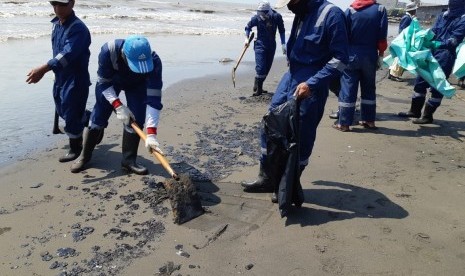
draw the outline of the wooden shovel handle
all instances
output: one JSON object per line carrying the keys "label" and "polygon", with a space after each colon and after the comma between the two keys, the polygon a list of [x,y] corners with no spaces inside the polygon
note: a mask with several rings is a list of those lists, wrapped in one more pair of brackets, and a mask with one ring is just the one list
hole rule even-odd
{"label": "wooden shovel handle", "polygon": [[[168,173],[175,179],[179,178],[178,177],[177,175],[171,167],[169,163],[163,155],[158,152],[154,150],[152,150],[152,155],[154,155]],[[131,122],[131,126],[145,143],[146,140],[146,134],[139,128],[135,122]]]}

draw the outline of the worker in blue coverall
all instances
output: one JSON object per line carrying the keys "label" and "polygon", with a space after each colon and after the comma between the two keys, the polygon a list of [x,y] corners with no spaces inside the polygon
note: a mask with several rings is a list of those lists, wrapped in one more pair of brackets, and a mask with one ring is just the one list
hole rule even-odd
{"label": "worker in blue coverall", "polygon": [[353,122],[356,105],[358,90],[360,84],[361,98],[361,102],[360,106],[361,118],[360,124],[366,128],[375,129],[376,107],[376,72],[381,66],[384,52],[387,48],[387,38],[388,22],[387,13],[385,7],[379,4],[374,0],[355,0],[345,12],[345,15],[349,39],[349,50],[350,62],[341,79],[341,90],[339,96],[339,116],[338,123],[333,125],[334,128],[343,132],[350,131],[350,127]]}
{"label": "worker in blue coverall", "polygon": [[59,162],[66,162],[74,160],[79,157],[82,149],[83,137],[83,130],[88,119],[85,109],[91,83],[88,68],[90,53],[89,47],[91,43],[91,36],[89,31],[85,24],[76,16],[73,9],[75,2],[74,0],[58,0],[49,2],[53,7],[56,17],[51,21],[53,25],[51,40],[52,44],[53,57],[45,64],[33,69],[28,73],[26,83],[38,83],[46,73],[50,71],[54,72],[53,96],[55,104],[55,110],[65,122],[64,130],[69,138],[69,150],[67,154],[59,158]]}
{"label": "worker in blue coverall", "polygon": [[[295,15],[289,39],[287,43],[287,55],[289,62],[289,69],[282,78],[271,101],[270,110],[284,103],[294,96],[300,102],[300,175],[309,162],[316,136],[317,127],[323,115],[328,93],[328,85],[330,80],[341,75],[348,62],[348,40],[343,11],[336,6],[325,0],[279,0],[275,6],[280,7],[287,6]],[[273,188],[270,184],[269,177],[266,173],[265,163],[267,157],[265,136],[262,131],[260,169],[257,180],[252,182],[242,182],[245,192],[273,192]],[[277,203],[277,195],[272,193],[272,201]]]}
{"label": "worker in blue coverall", "polygon": [[[401,19],[399,25],[399,30],[398,32],[399,34],[406,28],[410,25],[412,21],[416,16],[416,14],[417,6],[415,2],[412,2],[407,4],[405,9],[406,13]],[[401,77],[404,71],[404,70],[398,63],[398,57],[396,57],[393,62],[393,63],[390,68],[388,79],[395,81],[401,82],[403,81]]]}
{"label": "worker in blue coverall", "polygon": [[[456,57],[456,48],[463,40],[465,36],[465,0],[449,0],[448,5],[448,10],[440,14],[437,19],[431,30],[435,34],[432,41],[428,41],[423,45],[430,48],[434,57],[438,62],[445,74],[447,79],[452,71]],[[414,90],[412,98],[410,110],[406,112],[401,112],[397,114],[401,117],[407,117],[418,118],[413,120],[413,124],[429,124],[433,122],[433,114],[440,105],[443,97],[443,95],[435,89],[430,86],[422,77],[417,76],[414,86]],[[425,104],[426,98],[426,94],[429,87],[432,95]],[[423,105],[425,107],[422,115]]]}
{"label": "worker in blue coverall", "polygon": [[[162,64],[158,55],[152,50],[148,41],[144,36],[132,35],[125,39],[119,39],[106,43],[102,46],[98,59],[98,80],[95,90],[96,101],[91,116],[91,124],[85,138],[84,148],[81,157],[72,166],[70,170],[74,173],[84,170],[92,155],[94,148],[100,141],[104,130],[108,125],[109,118],[114,111],[118,119],[122,121],[124,127],[122,145],[123,158],[121,164],[123,169],[136,174],[143,175],[148,173],[147,169],[136,162],[137,152],[140,138],[129,125],[134,122],[141,128],[146,127],[147,138],[145,144],[148,151],[155,150],[162,154],[156,137],[160,114],[163,107],[161,100],[162,96]],[[119,96],[124,89],[127,102],[127,106],[122,103]]]}
{"label": "worker in blue coverall", "polygon": [[272,66],[273,61],[276,49],[276,40],[275,38],[277,29],[279,32],[283,54],[286,54],[285,35],[285,30],[283,20],[281,15],[270,7],[269,1],[261,1],[257,8],[257,14],[252,17],[245,27],[245,33],[246,37],[245,44],[248,44],[248,39],[253,27],[257,27],[257,37],[254,43],[255,58],[256,66],[256,75],[253,90],[253,96],[258,96],[263,93],[267,93],[267,91],[263,90],[263,84]]}

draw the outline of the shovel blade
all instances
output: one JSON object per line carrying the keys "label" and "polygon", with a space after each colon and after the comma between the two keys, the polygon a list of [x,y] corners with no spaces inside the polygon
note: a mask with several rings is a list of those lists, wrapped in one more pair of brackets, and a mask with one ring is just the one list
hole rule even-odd
{"label": "shovel blade", "polygon": [[200,198],[194,185],[190,178],[186,175],[180,175],[178,180],[174,179],[167,179],[164,185],[165,188],[169,197],[172,210],[173,214],[173,220],[175,224],[182,224],[195,218],[203,214],[205,211],[201,204]]}

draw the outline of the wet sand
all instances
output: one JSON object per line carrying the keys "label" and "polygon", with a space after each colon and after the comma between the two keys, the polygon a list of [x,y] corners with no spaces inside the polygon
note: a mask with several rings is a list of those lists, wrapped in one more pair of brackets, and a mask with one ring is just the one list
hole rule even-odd
{"label": "wet sand", "polygon": [[[215,75],[179,82],[167,88],[159,131],[159,140],[173,167],[178,173],[189,173],[196,185],[207,213],[183,225],[173,225],[170,207],[161,183],[168,175],[140,144],[138,161],[148,167],[150,174],[146,176],[127,175],[120,170],[122,129],[116,118],[112,117],[103,141],[95,150],[90,169],[78,174],[70,174],[68,165],[56,161],[65,151],[65,137],[57,144],[43,151],[28,154],[20,161],[1,169],[0,218],[0,275],[171,275],[391,275],[462,275],[465,270],[465,182],[464,136],[465,132],[465,92],[458,89],[458,97],[445,101],[435,114],[435,125],[418,126],[394,115],[409,108],[413,77],[406,74],[407,82],[399,83],[388,80],[386,70],[378,71],[378,131],[369,131],[355,125],[351,133],[341,133],[330,127],[333,122],[327,115],[337,108],[337,99],[331,94],[320,126],[310,164],[301,178],[306,200],[301,209],[292,209],[289,217],[281,219],[276,205],[271,203],[269,194],[249,194],[242,191],[240,181],[254,178],[257,173],[259,123],[267,108],[269,95],[252,99],[253,73],[240,69],[236,77],[236,88],[232,87],[230,74]],[[284,59],[277,59],[264,87],[272,91],[286,69]]]}

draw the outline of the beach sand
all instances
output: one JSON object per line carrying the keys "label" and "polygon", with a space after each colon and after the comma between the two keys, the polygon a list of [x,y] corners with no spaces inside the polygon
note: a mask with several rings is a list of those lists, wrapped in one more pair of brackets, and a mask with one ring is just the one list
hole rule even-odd
{"label": "beach sand", "polygon": [[[338,132],[331,127],[333,121],[326,116],[337,108],[337,99],[331,93],[318,133],[310,163],[301,178],[306,200],[301,209],[292,209],[288,218],[281,218],[276,205],[270,202],[270,194],[251,194],[243,192],[240,185],[241,180],[252,179],[257,175],[259,150],[258,139],[259,123],[267,109],[269,96],[250,98],[254,72],[238,70],[234,89],[229,74],[214,75],[182,81],[166,88],[158,138],[174,169],[179,172],[188,172],[195,182],[207,213],[182,225],[173,224],[169,202],[160,184],[168,175],[140,144],[138,160],[149,168],[150,174],[146,176],[127,175],[120,170],[122,129],[116,118],[112,117],[103,141],[96,149],[88,170],[77,174],[69,173],[70,164],[59,163],[57,159],[65,152],[65,137],[56,145],[46,150],[29,154],[20,161],[1,169],[0,218],[0,275],[171,275],[391,275],[463,275],[465,268],[465,187],[464,178],[465,93],[458,89],[458,96],[444,102],[435,115],[435,125],[418,126],[394,115],[409,108],[413,77],[406,74],[407,82],[399,83],[388,80],[386,69],[378,72],[378,131],[369,131],[355,125],[350,133]],[[273,91],[286,68],[284,59],[278,58],[265,84],[265,89]]]}

